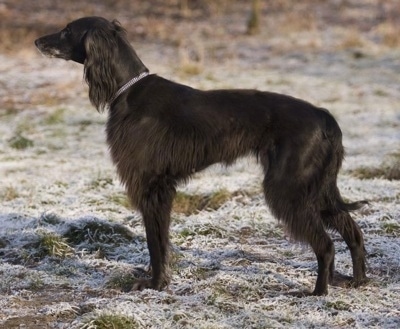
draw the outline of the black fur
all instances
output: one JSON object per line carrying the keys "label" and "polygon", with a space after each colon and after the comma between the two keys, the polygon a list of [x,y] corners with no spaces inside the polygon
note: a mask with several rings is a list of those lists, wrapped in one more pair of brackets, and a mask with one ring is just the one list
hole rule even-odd
{"label": "black fur", "polygon": [[[343,201],[337,187],[337,177],[344,155],[341,130],[332,115],[327,111],[295,98],[275,93],[252,90],[220,90],[202,91],[170,81],[156,75],[149,75],[135,84],[110,104],[116,91],[133,77],[148,71],[126,39],[126,33],[117,22],[98,17],[85,17],[72,22],[60,32],[40,38],[35,42],[40,51],[46,55],[84,64],[84,74],[89,87],[89,97],[93,105],[100,111],[110,106],[107,127],[107,139],[113,160],[133,206],[141,212],[145,226],[152,270],[152,280],[139,280],[134,288],[139,289],[150,288],[161,289],[169,282],[168,262],[170,214],[177,185],[189,179],[192,174],[216,163],[232,164],[237,158],[252,155],[256,157],[264,168],[264,189],[266,202],[277,219],[285,225],[295,239],[309,243],[316,255],[318,263],[318,276],[313,295],[327,294],[328,283],[334,283],[358,286],[366,281],[364,245],[362,232],[350,216],[349,211],[358,209],[363,202],[348,204]],[[334,273],[334,244],[325,229],[337,230],[342,236],[350,249],[353,262],[353,278]]]}

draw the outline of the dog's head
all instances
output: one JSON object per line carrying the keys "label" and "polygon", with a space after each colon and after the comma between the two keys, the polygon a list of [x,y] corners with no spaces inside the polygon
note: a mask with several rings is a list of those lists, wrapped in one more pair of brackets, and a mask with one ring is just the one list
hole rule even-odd
{"label": "dog's head", "polygon": [[125,31],[116,20],[109,21],[101,17],[84,17],[71,22],[62,30],[56,33],[44,36],[35,41],[36,46],[45,56],[75,61],[84,65],[84,77],[89,86],[89,97],[93,105],[100,111],[104,109],[109,103],[118,89],[119,84],[129,78],[128,73],[126,68],[128,64],[124,63],[124,59],[130,54],[130,58],[136,60],[129,65],[137,69],[137,73],[141,73],[146,69],[137,57],[133,57],[134,51],[130,46],[127,40]]}
{"label": "dog's head", "polygon": [[71,22],[63,29],[56,33],[44,36],[35,40],[35,44],[39,51],[48,57],[52,57],[75,61],[79,63],[84,64],[91,50],[90,48],[93,43],[91,40],[95,35],[102,35],[103,42],[111,42],[114,38],[107,37],[124,30],[115,20],[111,22],[101,17],[94,17],[84,17]]}

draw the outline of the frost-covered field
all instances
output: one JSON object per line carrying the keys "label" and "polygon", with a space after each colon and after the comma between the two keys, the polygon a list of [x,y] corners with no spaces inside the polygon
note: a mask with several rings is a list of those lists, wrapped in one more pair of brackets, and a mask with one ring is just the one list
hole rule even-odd
{"label": "frost-covered field", "polygon": [[[138,213],[128,208],[124,193],[109,158],[104,133],[105,114],[98,114],[87,100],[87,90],[82,78],[82,67],[73,63],[47,59],[31,50],[13,56],[0,54],[0,176],[0,328],[113,328],[106,321],[120,321],[118,328],[391,328],[400,328],[400,178],[389,180],[387,173],[400,171],[400,52],[398,48],[383,51],[373,48],[351,51],[343,49],[333,52],[296,50],[274,53],[256,38],[239,40],[224,47],[232,55],[225,61],[209,61],[205,55],[195,74],[179,56],[175,48],[151,43],[135,44],[139,54],[152,72],[200,88],[254,88],[290,94],[327,108],[334,114],[342,127],[347,154],[339,180],[339,187],[347,200],[368,199],[371,205],[354,215],[365,235],[370,283],[358,289],[330,288],[328,296],[297,298],[287,292],[313,288],[316,277],[316,259],[310,249],[291,240],[265,207],[260,187],[260,169],[252,159],[242,159],[230,168],[215,166],[195,176],[188,185],[180,188],[181,195],[188,197],[198,195],[210,198],[223,191],[224,200],[214,207],[184,213],[174,212],[171,230],[173,280],[167,291],[125,292],[133,274],[142,275],[149,262],[143,227]],[[334,234],[337,269],[351,275],[351,261],[346,245]],[[277,50],[276,40],[272,40],[273,50]]]}

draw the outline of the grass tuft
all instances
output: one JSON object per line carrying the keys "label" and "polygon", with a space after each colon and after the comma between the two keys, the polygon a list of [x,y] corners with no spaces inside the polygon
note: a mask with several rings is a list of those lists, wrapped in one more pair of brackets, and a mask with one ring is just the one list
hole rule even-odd
{"label": "grass tuft", "polygon": [[247,34],[251,35],[258,34],[260,31],[260,20],[261,12],[260,1],[258,0],[252,0],[252,8],[250,16],[247,22]]}
{"label": "grass tuft", "polygon": [[179,49],[179,59],[180,57],[179,66],[179,71],[183,74],[187,76],[196,76],[200,74],[204,71],[204,64],[203,66],[204,58],[204,50],[202,45],[197,43],[190,46],[186,47],[182,45]]}
{"label": "grass tuft", "polygon": [[207,198],[206,199],[205,209],[209,209],[216,210],[218,209],[232,197],[232,193],[231,193],[225,189],[221,189],[213,193]]}
{"label": "grass tuft", "polygon": [[123,206],[125,208],[130,209],[131,207],[130,201],[126,195],[121,193],[117,193],[109,196],[109,200],[113,203],[117,205]]}
{"label": "grass tuft", "polygon": [[233,194],[225,189],[221,189],[211,194],[206,195],[196,194],[187,194],[183,192],[178,192],[175,198],[173,206],[173,211],[187,215],[193,214],[203,210],[217,210],[226,202],[231,198]]}
{"label": "grass tuft", "polygon": [[62,223],[62,219],[57,215],[53,213],[43,213],[40,218],[40,221],[46,224],[54,225],[58,225],[58,224]]}
{"label": "grass tuft", "polygon": [[343,301],[338,300],[336,301],[329,302],[329,301],[324,305],[329,309],[334,309],[340,311],[351,311],[351,305]]}
{"label": "grass tuft", "polygon": [[40,235],[38,243],[39,255],[43,257],[48,256],[63,258],[72,256],[74,253],[74,248],[70,247],[65,238],[54,233],[49,233],[47,232]]}
{"label": "grass tuft", "polygon": [[50,125],[52,125],[62,123],[64,122],[65,109],[63,108],[59,108],[47,116],[44,121],[45,121],[45,124]]}
{"label": "grass tuft", "polygon": [[394,23],[395,22],[386,21],[377,26],[377,31],[380,35],[382,39],[382,43],[386,46],[391,48],[395,48],[400,46],[400,35],[398,29]]}
{"label": "grass tuft", "polygon": [[195,227],[182,229],[181,231],[177,233],[176,238],[186,239],[188,237],[193,236],[213,236],[218,238],[222,238],[226,236],[226,229],[223,228],[215,225],[209,224],[205,224],[201,225],[196,225]]}
{"label": "grass tuft", "polygon": [[104,177],[100,174],[102,173],[98,173],[96,178],[93,179],[90,183],[90,187],[97,189],[100,188],[105,188],[108,186],[114,185],[113,184],[113,178],[111,177]]}
{"label": "grass tuft", "polygon": [[362,48],[365,44],[365,42],[361,33],[356,29],[351,29],[347,31],[345,36],[342,41],[340,47],[342,49]]}
{"label": "grass tuft", "polygon": [[17,134],[8,140],[8,141],[10,147],[15,149],[22,150],[33,146],[34,144],[33,140],[31,140],[23,136],[19,133],[17,133]]}
{"label": "grass tuft", "polygon": [[87,321],[80,329],[133,329],[140,328],[139,324],[133,318],[122,315],[112,314],[101,314],[94,318]]}
{"label": "grass tuft", "polygon": [[400,236],[400,226],[399,224],[394,222],[389,222],[391,223],[383,223],[382,226],[383,231],[387,234],[396,236]]}
{"label": "grass tuft", "polygon": [[209,224],[206,224],[198,226],[193,230],[195,231],[195,235],[206,236],[214,236],[220,238],[222,238],[226,236],[226,229],[223,228],[215,225]]}
{"label": "grass tuft", "polygon": [[89,220],[76,224],[72,224],[69,228],[64,234],[64,236],[71,244],[78,245],[82,243],[104,243],[116,245],[129,242],[134,238],[133,233],[129,229],[122,225],[116,224],[95,220]]}
{"label": "grass tuft", "polygon": [[42,290],[45,286],[45,284],[43,280],[40,277],[36,276],[32,276],[28,282],[28,286],[26,288],[33,291],[38,291]]}
{"label": "grass tuft", "polygon": [[186,215],[189,215],[198,212],[199,208],[199,206],[203,197],[203,196],[196,194],[191,195],[183,192],[177,192],[177,193],[174,200],[173,207],[173,211],[178,213],[182,213]]}
{"label": "grass tuft", "polygon": [[16,188],[12,186],[7,186],[9,187],[5,187],[4,191],[2,191],[1,196],[4,201],[10,201],[15,199],[19,197],[19,194]]}
{"label": "grass tuft", "polygon": [[361,179],[365,179],[382,178],[390,180],[400,180],[400,153],[394,153],[387,156],[384,160],[379,167],[362,167],[352,170],[350,173],[354,176]]}
{"label": "grass tuft", "polygon": [[367,179],[382,178],[385,176],[385,172],[382,168],[366,167],[362,166],[364,167],[360,167],[353,170],[351,170],[351,174],[356,177],[360,179]]}
{"label": "grass tuft", "polygon": [[137,280],[137,278],[132,274],[134,273],[123,272],[119,272],[121,273],[116,273],[108,280],[106,284],[106,288],[113,289],[121,290],[126,292],[131,290],[134,284]]}

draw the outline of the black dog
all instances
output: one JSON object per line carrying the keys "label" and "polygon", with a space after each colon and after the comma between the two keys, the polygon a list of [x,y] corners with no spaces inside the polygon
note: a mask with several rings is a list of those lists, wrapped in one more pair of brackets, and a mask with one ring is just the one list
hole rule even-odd
{"label": "black dog", "polygon": [[[313,295],[326,295],[328,283],[349,286],[358,286],[366,282],[363,234],[348,212],[362,207],[363,202],[345,203],[340,196],[336,181],[344,154],[341,131],[335,119],[325,110],[298,99],[279,94],[252,90],[223,90],[201,91],[165,79],[156,75],[149,75],[147,69],[128,42],[125,31],[117,22],[98,17],[86,17],[71,22],[60,32],[40,38],[34,42],[42,54],[84,64],[84,77],[89,86],[89,98],[99,112],[109,107],[109,116],[107,126],[107,139],[113,160],[133,206],[141,212],[145,226],[153,276],[150,280],[138,280],[133,289],[161,289],[169,282],[168,260],[170,213],[177,185],[188,180],[192,174],[216,163],[232,164],[237,158],[252,155],[256,157],[263,167],[265,173],[263,184],[266,202],[277,219],[284,223],[293,237],[300,241],[308,242],[316,255],[318,263],[318,275]],[[334,244],[324,229],[336,230],[341,234],[350,249],[353,265],[353,277],[342,276],[334,271]]]}

